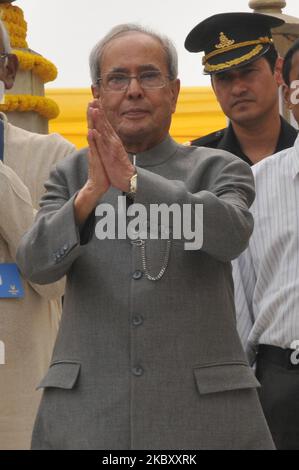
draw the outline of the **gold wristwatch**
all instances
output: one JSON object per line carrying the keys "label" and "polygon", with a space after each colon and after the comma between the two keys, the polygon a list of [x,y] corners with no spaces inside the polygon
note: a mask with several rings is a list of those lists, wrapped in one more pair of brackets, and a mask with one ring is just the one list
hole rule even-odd
{"label": "gold wristwatch", "polygon": [[131,177],[130,182],[130,188],[128,193],[127,194],[128,197],[132,199],[134,199],[135,195],[137,191],[137,172]]}

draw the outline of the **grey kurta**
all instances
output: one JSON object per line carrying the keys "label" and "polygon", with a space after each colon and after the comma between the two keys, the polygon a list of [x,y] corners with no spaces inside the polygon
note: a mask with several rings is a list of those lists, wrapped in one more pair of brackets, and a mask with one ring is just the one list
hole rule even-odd
{"label": "grey kurta", "polygon": [[[256,393],[257,382],[246,361],[236,330],[230,260],[246,248],[253,224],[248,208],[254,196],[251,172],[247,165],[227,152],[180,146],[168,137],[163,143],[149,151],[137,155],[138,187],[135,202],[144,204],[148,208],[150,203],[204,204],[204,244],[200,251],[184,251],[184,240],[173,240],[168,268],[161,281],[153,282],[135,273],[143,270],[141,248],[129,240],[98,240],[92,229],[89,240],[83,244],[87,229],[81,231],[81,244],[79,231],[75,224],[73,205],[76,193],[87,180],[86,150],[66,159],[52,172],[35,226],[23,239],[18,255],[18,262],[25,275],[35,282],[43,283],[53,281],[67,274],[67,284],[62,321],[49,371],[41,384],[45,390],[33,433],[33,449],[233,449],[272,448],[272,442]],[[146,241],[146,256],[152,272],[157,273],[163,263],[166,240]],[[116,205],[120,192],[112,187],[100,201]]]}

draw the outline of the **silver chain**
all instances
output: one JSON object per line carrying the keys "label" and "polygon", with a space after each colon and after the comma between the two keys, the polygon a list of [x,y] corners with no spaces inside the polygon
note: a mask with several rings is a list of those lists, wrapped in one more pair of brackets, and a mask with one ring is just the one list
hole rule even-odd
{"label": "silver chain", "polygon": [[144,272],[147,279],[151,281],[159,281],[164,275],[168,266],[169,262],[171,247],[171,240],[167,240],[167,246],[165,252],[165,254],[162,267],[159,273],[155,276],[151,275],[148,269],[146,257],[146,242],[143,240],[137,240],[135,243],[136,245],[141,247],[142,263]]}
{"label": "silver chain", "polygon": [[[162,267],[159,273],[155,276],[153,276],[149,273],[147,264],[146,255],[146,242],[140,239],[133,242],[136,246],[140,246],[141,248],[142,262],[144,272],[147,279],[151,281],[159,281],[164,275],[168,266],[169,262],[171,247],[171,240],[167,240],[167,247],[166,247],[164,259]],[[133,165],[136,166],[136,155],[133,155]]]}

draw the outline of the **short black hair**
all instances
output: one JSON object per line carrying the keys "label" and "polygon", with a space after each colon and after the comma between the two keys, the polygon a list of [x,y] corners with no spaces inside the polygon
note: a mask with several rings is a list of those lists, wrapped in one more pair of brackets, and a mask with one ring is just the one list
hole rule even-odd
{"label": "short black hair", "polygon": [[276,49],[272,43],[270,47],[268,50],[262,57],[266,59],[270,66],[272,73],[274,73],[276,63],[278,58],[278,54]]}
{"label": "short black hair", "polygon": [[290,74],[292,66],[292,60],[294,55],[298,50],[299,52],[299,39],[297,39],[293,44],[286,54],[284,60],[282,72],[284,81],[287,86],[290,86]]}

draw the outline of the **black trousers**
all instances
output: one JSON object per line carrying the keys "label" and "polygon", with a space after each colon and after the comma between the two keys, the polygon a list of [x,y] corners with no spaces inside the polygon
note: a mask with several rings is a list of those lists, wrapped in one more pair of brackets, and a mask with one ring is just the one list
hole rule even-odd
{"label": "black trousers", "polygon": [[288,349],[283,349],[274,346],[260,345],[258,350],[256,374],[257,378],[261,384],[259,391],[259,395],[263,410],[276,446],[280,450],[299,450],[299,365],[293,365],[291,361],[291,355],[295,351]]}

